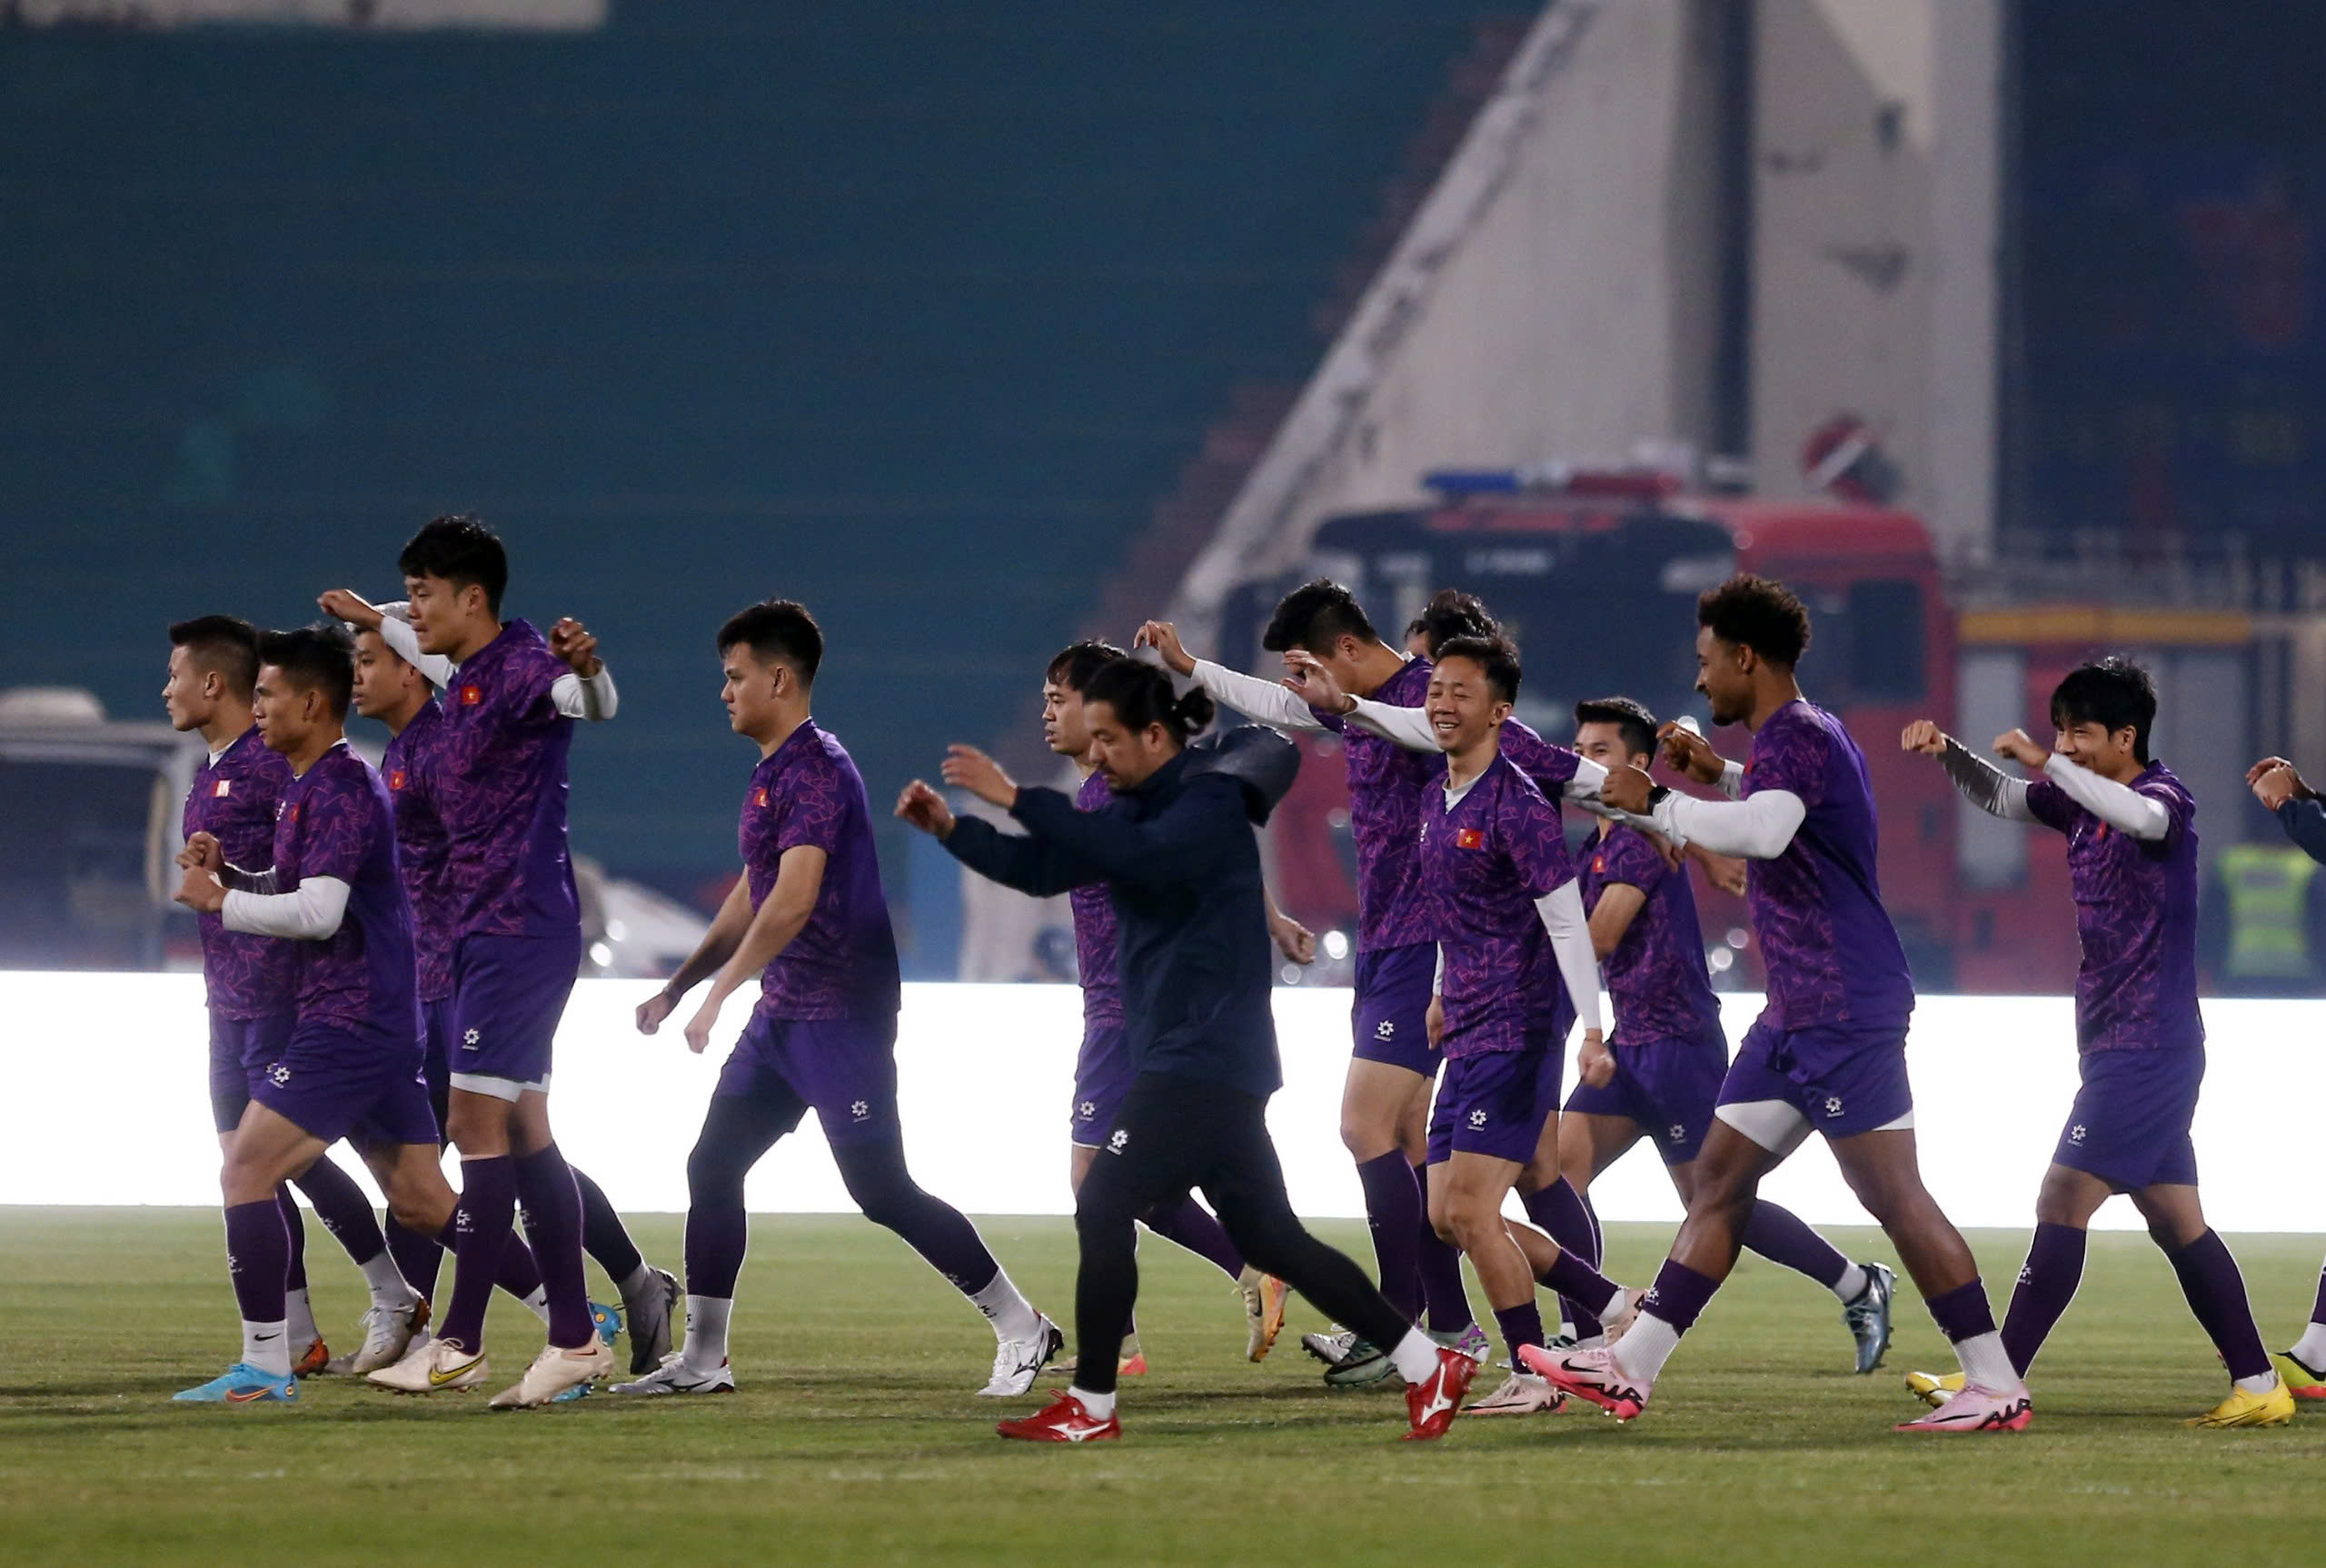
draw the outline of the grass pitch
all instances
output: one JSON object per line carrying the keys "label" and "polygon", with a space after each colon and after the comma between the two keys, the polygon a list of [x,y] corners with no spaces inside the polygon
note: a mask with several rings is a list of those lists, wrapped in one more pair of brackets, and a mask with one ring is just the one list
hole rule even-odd
{"label": "grass pitch", "polygon": [[[626,1403],[605,1395],[536,1413],[488,1414],[479,1394],[405,1401],[339,1380],[309,1381],[296,1407],[174,1407],[169,1394],[214,1374],[234,1353],[234,1312],[213,1212],[0,1209],[0,1562],[607,1563],[1519,1563],[2032,1561],[2314,1563],[2326,1553],[2326,1409],[2276,1432],[2202,1433],[2177,1424],[2219,1398],[2224,1382],[2163,1261],[2141,1235],[2097,1234],[2082,1295],[2037,1368],[2035,1424],[2019,1437],[1911,1439],[1887,1430],[1913,1411],[1898,1374],[1952,1363],[1919,1304],[1905,1304],[1885,1369],[1859,1380],[1828,1295],[1749,1256],[1659,1385],[1655,1407],[1627,1428],[1587,1410],[1524,1421],[1464,1420],[1437,1445],[1401,1445],[1402,1400],[1389,1391],[1326,1394],[1296,1336],[1323,1325],[1299,1302],[1271,1359],[1244,1364],[1240,1309],[1215,1271],[1148,1237],[1140,1329],[1154,1374],[1124,1383],[1125,1442],[1076,1450],[1002,1444],[990,1423],[1033,1404],[976,1399],[991,1352],[983,1323],[900,1244],[858,1218],[759,1218],[732,1338],[741,1392],[731,1397]],[[2316,1237],[2232,1237],[2271,1344],[2286,1344],[2309,1312],[2321,1246]],[[986,1218],[980,1227],[1020,1284],[1054,1315],[1069,1315],[1074,1250],[1067,1221]],[[352,1325],[363,1305],[359,1279],[313,1225],[308,1265],[325,1331]],[[1617,1277],[1645,1279],[1670,1240],[1664,1226],[1613,1226],[1608,1250]],[[541,1339],[530,1317],[495,1306],[493,1388],[513,1379]],[[2025,1236],[1993,1231],[1972,1237],[2001,1305]],[[656,1216],[635,1226],[651,1256],[676,1266],[679,1221]],[[1835,1234],[1858,1256],[1892,1255],[1872,1231]],[[1322,1230],[1369,1263],[1361,1226]]]}

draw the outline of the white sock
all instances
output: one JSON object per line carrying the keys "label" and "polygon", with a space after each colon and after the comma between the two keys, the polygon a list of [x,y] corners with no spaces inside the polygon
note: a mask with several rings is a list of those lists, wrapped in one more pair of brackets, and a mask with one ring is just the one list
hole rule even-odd
{"label": "white sock", "polygon": [[522,1298],[522,1305],[546,1325],[549,1320],[549,1311],[546,1302],[545,1285],[536,1287],[533,1292]]}
{"label": "white sock", "polygon": [[281,1377],[291,1374],[291,1349],[286,1322],[257,1323],[244,1319],[242,1324],[244,1348],[241,1359],[246,1364]]}
{"label": "white sock", "polygon": [[702,1375],[715,1371],[727,1360],[729,1326],[733,1299],[690,1295],[685,1297],[685,1337],[681,1348],[682,1365],[689,1370]]}
{"label": "white sock", "polygon": [[1681,1340],[1680,1331],[1652,1312],[1641,1312],[1623,1338],[1615,1343],[1612,1354],[1616,1365],[1628,1376],[1637,1381],[1652,1383]]}
{"label": "white sock", "polygon": [[402,1274],[391,1252],[383,1248],[376,1257],[360,1266],[371,1293],[373,1305],[393,1309],[410,1306],[417,1302],[417,1295]]}
{"label": "white sock", "polygon": [[313,1315],[307,1289],[286,1290],[285,1298],[287,1331],[302,1353],[321,1335]]}
{"label": "white sock", "polygon": [[1036,1338],[1039,1329],[1039,1315],[1009,1279],[1005,1271],[998,1268],[993,1280],[984,1289],[969,1295],[969,1299],[989,1321],[999,1341],[1029,1341]]}
{"label": "white sock", "polygon": [[1956,1342],[1953,1346],[1967,1384],[1995,1392],[2008,1392],[2023,1384],[2003,1345],[1999,1332],[1992,1331]]}
{"label": "white sock", "polygon": [[626,1305],[648,1295],[658,1283],[650,1266],[641,1258],[641,1262],[630,1276],[618,1284],[618,1292]]}
{"label": "white sock", "polygon": [[1115,1410],[1117,1394],[1113,1392],[1097,1393],[1070,1385],[1068,1391],[1069,1395],[1079,1401],[1092,1418],[1102,1421],[1113,1415]]}
{"label": "white sock", "polygon": [[1837,1300],[1845,1305],[1851,1303],[1865,1290],[1868,1281],[1866,1271],[1859,1265],[1853,1263],[1848,1265],[1844,1274],[1831,1288]]}
{"label": "white sock", "polygon": [[1426,1332],[1416,1328],[1408,1331],[1389,1352],[1390,1360],[1400,1376],[1410,1385],[1417,1385],[1426,1381],[1436,1371],[1439,1346]]}
{"label": "white sock", "polygon": [[2307,1325],[2303,1334],[2287,1352],[2306,1366],[2318,1370],[2326,1370],[2326,1324],[2312,1322]]}
{"label": "white sock", "polygon": [[2277,1386],[2280,1381],[2277,1374],[2273,1370],[2264,1374],[2233,1380],[2233,1386],[2239,1390],[2258,1395],[2268,1394]]}

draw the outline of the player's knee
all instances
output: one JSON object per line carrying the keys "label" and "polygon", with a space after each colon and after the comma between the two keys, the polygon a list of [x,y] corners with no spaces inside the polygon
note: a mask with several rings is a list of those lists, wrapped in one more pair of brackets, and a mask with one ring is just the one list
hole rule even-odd
{"label": "player's knee", "polygon": [[1395,1128],[1383,1126],[1379,1120],[1351,1107],[1344,1107],[1341,1116],[1339,1128],[1342,1143],[1349,1154],[1360,1162],[1373,1158],[1397,1146]]}
{"label": "player's knee", "polygon": [[1910,1168],[1900,1170],[1879,1166],[1867,1166],[1844,1169],[1845,1179],[1862,1206],[1884,1228],[1912,1217],[1917,1211],[1931,1202],[1916,1170]]}
{"label": "player's knee", "polygon": [[707,1142],[699,1142],[691,1152],[685,1167],[691,1205],[740,1205],[742,1201],[745,1168],[724,1150]]}

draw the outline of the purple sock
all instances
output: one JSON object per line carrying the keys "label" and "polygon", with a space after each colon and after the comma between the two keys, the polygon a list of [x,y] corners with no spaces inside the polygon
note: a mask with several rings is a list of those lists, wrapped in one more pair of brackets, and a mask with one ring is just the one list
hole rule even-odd
{"label": "purple sock", "polygon": [[2168,1255],[2194,1315],[2220,1352],[2232,1380],[2266,1374],[2271,1367],[2250,1306],[2246,1288],[2236,1262],[2216,1232],[2208,1228],[2199,1238]]}
{"label": "purple sock", "polygon": [[408,1229],[390,1215],[383,1225],[383,1243],[409,1285],[424,1300],[433,1300],[442,1247],[438,1238],[423,1236]]}
{"label": "purple sock", "polygon": [[1544,1329],[1537,1306],[1532,1300],[1517,1307],[1506,1309],[1496,1308],[1494,1314],[1510,1361],[1514,1367],[1523,1369],[1516,1355],[1519,1348],[1525,1345],[1541,1346],[1544,1343]]}
{"label": "purple sock", "polygon": [[1244,1269],[1244,1260],[1227,1235],[1219,1221],[1190,1196],[1183,1196],[1175,1203],[1159,1205],[1144,1217],[1148,1229],[1211,1263],[1232,1279],[1239,1278]]}
{"label": "purple sock", "polygon": [[1401,1151],[1393,1151],[1357,1166],[1377,1257],[1380,1293],[1401,1316],[1410,1323],[1419,1319],[1422,1297],[1417,1242],[1427,1217],[1413,1166]]}
{"label": "purple sock", "polygon": [[[1573,1255],[1595,1270],[1599,1263],[1598,1238],[1592,1214],[1583,1196],[1564,1177],[1536,1192],[1522,1195],[1521,1203],[1530,1220],[1552,1237],[1565,1255]],[[1579,1339],[1589,1339],[1603,1332],[1598,1317],[1580,1302],[1564,1295],[1561,1298],[1562,1313]]]}
{"label": "purple sock", "polygon": [[512,1158],[504,1156],[462,1159],[462,1192],[453,1221],[454,1282],[450,1305],[441,1319],[437,1335],[473,1354],[483,1350],[482,1335],[487,1305],[501,1271],[502,1256],[512,1236],[515,1203],[515,1182]]}
{"label": "purple sock", "polygon": [[581,1200],[581,1230],[582,1249],[596,1261],[617,1286],[632,1278],[644,1265],[642,1255],[630,1236],[619,1214],[597,1183],[578,1168],[569,1166]]}
{"label": "purple sock", "polygon": [[224,1212],[229,1268],[242,1318],[250,1323],[275,1323],[284,1320],[289,1241],[279,1203],[266,1200],[227,1206]]}
{"label": "purple sock", "polygon": [[731,1207],[696,1203],[688,1210],[684,1234],[685,1286],[687,1294],[731,1300],[746,1253],[748,1232],[747,1214],[740,1203]]}
{"label": "purple sock", "polygon": [[284,1273],[285,1288],[290,1291],[305,1290],[309,1285],[303,1265],[304,1246],[303,1216],[288,1186],[278,1186],[275,1202],[284,1228],[287,1251]]}
{"label": "purple sock", "polygon": [[2075,1295],[2084,1266],[2088,1236],[2082,1227],[2039,1222],[2008,1306],[2002,1330],[2003,1345],[2013,1367],[2023,1378],[2045,1340]]}
{"label": "purple sock", "polygon": [[561,1348],[582,1348],[594,1338],[583,1261],[582,1197],[568,1166],[553,1141],[535,1152],[514,1160],[514,1180],[522,1208],[526,1234],[542,1273],[550,1315],[548,1340]]}
{"label": "purple sock", "polygon": [[359,1267],[376,1259],[385,1248],[385,1240],[368,1197],[351,1175],[325,1154],[293,1184],[310,1200],[319,1219]]}
{"label": "purple sock", "polygon": [[1950,1344],[1956,1344],[1996,1330],[1983,1279],[1974,1276],[1973,1281],[1939,1296],[1927,1299],[1925,1305],[1933,1320]]}
{"label": "purple sock", "polygon": [[[529,1243],[512,1231],[503,1247],[494,1285],[522,1302],[529,1302],[542,1288],[542,1276]],[[457,1272],[460,1218],[457,1210],[453,1220],[447,1223],[435,1240],[440,1252],[454,1255]]]}
{"label": "purple sock", "polygon": [[1659,1318],[1680,1335],[1689,1331],[1718,1289],[1720,1283],[1669,1258],[1661,1268],[1655,1281],[1643,1298],[1642,1310]]}
{"label": "purple sock", "polygon": [[1758,1200],[1745,1226],[1741,1245],[1772,1262],[1808,1276],[1830,1290],[1840,1282],[1850,1265],[1850,1260],[1824,1237],[1790,1211],[1765,1200]]}
{"label": "purple sock", "polygon": [[1541,1284],[1565,1297],[1574,1299],[1595,1321],[1611,1310],[1617,1300],[1620,1287],[1605,1278],[1575,1254],[1562,1249],[1556,1259],[1538,1278]]}
{"label": "purple sock", "polygon": [[[1475,1322],[1461,1269],[1461,1251],[1438,1235],[1427,1218],[1426,1206],[1416,1234],[1416,1262],[1429,1331],[1439,1334],[1456,1334],[1469,1328]],[[1417,1193],[1427,1193],[1425,1167],[1416,1166],[1413,1171]]]}

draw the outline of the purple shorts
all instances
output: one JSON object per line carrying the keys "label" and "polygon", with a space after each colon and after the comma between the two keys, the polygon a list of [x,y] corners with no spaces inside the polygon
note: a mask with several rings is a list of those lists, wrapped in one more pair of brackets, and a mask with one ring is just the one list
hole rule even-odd
{"label": "purple shorts", "polygon": [[579,932],[572,939],[468,935],[458,939],[452,954],[453,993],[450,1002],[449,1076],[453,1087],[492,1092],[485,1084],[546,1087],[552,1069],[554,1037],[581,964]]}
{"label": "purple shorts", "polygon": [[815,1109],[827,1143],[836,1145],[900,1138],[894,1054],[897,1023],[894,1013],[874,1017],[807,1020],[779,1018],[756,1011],[722,1067],[714,1095],[790,1100],[796,1107],[788,1131],[810,1107]]}
{"label": "purple shorts", "polygon": [[256,1075],[280,1055],[293,1030],[293,1016],[288,1013],[245,1020],[223,1017],[214,1011],[210,1015],[209,1087],[215,1130],[224,1135],[236,1126],[251,1097],[251,1087]]}
{"label": "purple shorts", "polygon": [[1125,1030],[1120,1023],[1088,1026],[1077,1060],[1070,1139],[1077,1147],[1101,1147],[1137,1073]]}
{"label": "purple shorts", "polygon": [[278,1057],[253,1077],[252,1097],[328,1145],[347,1137],[363,1148],[409,1144],[438,1146],[438,1129],[421,1074],[418,1043],[391,1050],[324,1025],[295,1028]]}
{"label": "purple shorts", "polygon": [[1831,1025],[1787,1032],[1763,1019],[1747,1032],[1728,1068],[1718,1095],[1718,1107],[1778,1100],[1798,1108],[1813,1130],[1831,1139],[1878,1130],[1910,1115],[1913,1104],[1905,1064],[1905,1029]]}
{"label": "purple shorts", "polygon": [[1356,963],[1353,1023],[1355,1058],[1399,1067],[1426,1078],[1436,1077],[1441,1059],[1427,1041],[1426,1014],[1434,991],[1436,965],[1436,944],[1425,943],[1358,953]]}
{"label": "purple shorts", "polygon": [[1725,1037],[1715,1040],[1659,1039],[1630,1044],[1618,1039],[1612,1047],[1616,1066],[1614,1078],[1603,1087],[1578,1083],[1568,1096],[1564,1108],[1570,1113],[1628,1118],[1653,1139],[1666,1166],[1684,1165],[1696,1158],[1712,1120],[1728,1069]]}
{"label": "purple shorts", "polygon": [[433,999],[422,999],[420,1004],[422,1026],[422,1074],[441,1129],[447,1119],[450,1080],[449,1050],[452,1028],[452,1007],[450,996]]}
{"label": "purple shorts", "polygon": [[2205,1052],[2198,1048],[2085,1051],[2080,1058],[2081,1087],[2053,1156],[2055,1163],[2097,1176],[2119,1193],[2161,1185],[2197,1185],[2197,1168],[2191,1129],[2206,1064]]}
{"label": "purple shorts", "polygon": [[1447,1060],[1436,1092],[1427,1134],[1427,1163],[1441,1164],[1456,1152],[1480,1154],[1525,1165],[1535,1158],[1545,1126],[1556,1112],[1561,1079],[1560,1051],[1546,1034],[1530,1036],[1526,1049],[1481,1053]]}

